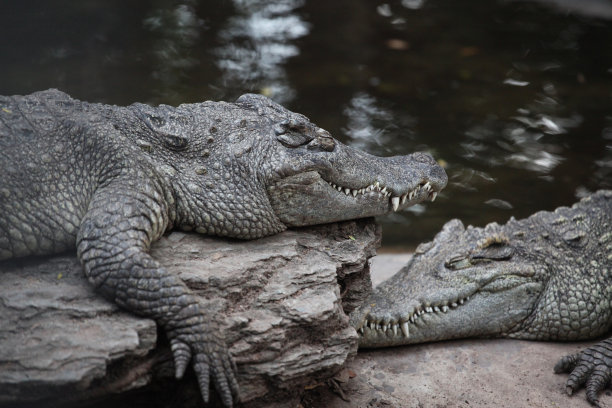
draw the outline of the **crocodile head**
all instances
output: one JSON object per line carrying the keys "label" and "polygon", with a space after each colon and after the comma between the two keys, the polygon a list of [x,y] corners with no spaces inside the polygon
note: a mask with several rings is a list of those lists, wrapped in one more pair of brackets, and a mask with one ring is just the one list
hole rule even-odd
{"label": "crocodile head", "polygon": [[460,220],[452,220],[445,225],[432,241],[419,246],[414,255],[405,267],[374,290],[367,302],[351,315],[351,322],[358,331],[360,347],[381,347],[469,337],[511,337],[530,338],[530,329],[536,334],[538,329],[533,322],[549,275],[549,269],[544,263],[532,256],[523,240],[517,239],[509,240],[504,228],[494,223],[482,228],[464,227]]}
{"label": "crocodile head", "polygon": [[608,333],[612,316],[610,305],[610,252],[612,245],[609,220],[612,209],[612,192],[602,190],[569,207],[560,207],[551,212],[541,211],[521,220],[510,219],[504,226],[493,223],[483,228],[464,227],[460,220],[449,221],[430,243],[420,244],[410,262],[395,275],[374,290],[367,302],[351,314],[351,323],[358,330],[360,347],[379,347],[469,337],[503,337],[542,340],[568,341],[592,338]]}
{"label": "crocodile head", "polygon": [[312,123],[302,115],[291,112],[268,99],[257,95],[243,95],[236,103],[266,111],[265,115],[275,119],[267,140],[270,146],[269,155],[271,164],[266,182],[268,197],[275,216],[286,226],[303,226],[379,215],[405,208],[427,199],[434,200],[439,191],[446,185],[447,179],[445,172],[429,154],[422,153],[384,158],[371,155],[343,144],[333,138],[330,133]]}
{"label": "crocodile head", "polygon": [[[379,215],[400,210],[425,200],[433,200],[447,182],[447,175],[430,155],[423,153],[384,158],[374,156],[342,144],[323,129],[310,122],[305,116],[290,111],[263,96],[246,93],[234,103],[207,103],[182,105],[177,108],[164,107],[152,108],[139,104],[138,109],[148,109],[159,119],[147,125],[166,136],[166,144],[175,144],[177,152],[171,152],[170,175],[179,200],[179,226],[204,233],[250,239],[276,233],[290,227],[310,225]],[[146,123],[151,122],[149,117],[140,113]]]}

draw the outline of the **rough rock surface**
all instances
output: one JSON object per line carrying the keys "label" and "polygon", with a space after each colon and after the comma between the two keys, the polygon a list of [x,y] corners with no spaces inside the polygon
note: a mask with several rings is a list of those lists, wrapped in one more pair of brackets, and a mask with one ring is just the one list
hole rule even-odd
{"label": "rough rock surface", "polygon": [[[176,232],[165,237],[153,246],[152,253],[170,272],[178,274],[202,299],[210,313],[224,316],[226,338],[237,364],[242,401],[251,406],[294,407],[304,389],[333,375],[357,351],[357,335],[349,325],[347,314],[368,295],[370,286],[368,258],[373,256],[380,241],[380,230],[372,220],[361,220],[289,231],[256,241],[232,241]],[[80,265],[72,254],[62,256],[22,260],[0,263],[0,404],[38,402],[57,404],[93,399],[163,381],[171,382],[172,371],[170,355],[164,338],[158,336],[154,321],[130,315],[96,294],[83,276]]]}

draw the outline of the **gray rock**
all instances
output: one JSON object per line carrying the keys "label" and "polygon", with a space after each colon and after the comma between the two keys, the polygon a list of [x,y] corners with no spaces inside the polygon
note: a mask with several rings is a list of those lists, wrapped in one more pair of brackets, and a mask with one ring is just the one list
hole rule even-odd
{"label": "gray rock", "polygon": [[[357,350],[357,335],[349,325],[347,314],[366,298],[371,287],[368,262],[380,242],[380,230],[372,220],[361,220],[289,231],[270,237],[253,241],[226,240],[174,232],[153,245],[152,254],[172,273],[176,273],[199,295],[213,317],[222,317],[227,341],[237,364],[242,402],[248,402],[248,406],[293,406],[307,387],[333,376]],[[86,280],[73,254],[48,258],[23,259],[0,264],[0,404],[19,402],[49,402],[56,404],[89,400],[169,380],[173,374],[170,354],[164,338],[158,338],[155,322],[123,311],[97,294]]]}

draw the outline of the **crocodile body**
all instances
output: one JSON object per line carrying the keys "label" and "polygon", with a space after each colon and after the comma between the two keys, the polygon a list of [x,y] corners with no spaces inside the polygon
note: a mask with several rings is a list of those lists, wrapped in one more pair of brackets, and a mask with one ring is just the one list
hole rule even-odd
{"label": "crocodile body", "polygon": [[[612,191],[602,190],[569,207],[561,207],[552,212],[539,212],[523,220],[510,219],[505,225],[490,224],[483,228],[464,227],[460,220],[449,221],[431,242],[421,244],[407,265],[375,290],[365,304],[351,315],[352,323],[359,330],[361,348],[382,347],[468,337],[502,337],[537,340],[569,341],[591,339],[610,334],[612,327]],[[610,382],[612,366],[612,337],[599,343],[577,355],[565,357],[555,367],[555,372],[570,372],[566,390],[571,393],[586,384],[588,400],[598,406],[598,393]]]}
{"label": "crocodile body", "polygon": [[192,361],[204,401],[208,402],[210,378],[227,407],[239,398],[235,370],[218,323],[219,316],[212,316],[178,277],[167,272],[148,252],[151,243],[172,228],[250,240],[279,232],[291,226],[309,225],[382,214],[433,198],[446,183],[446,174],[429,155],[420,153],[383,159],[343,145],[302,115],[291,112],[261,95],[244,95],[234,103],[214,102],[155,107],[139,104],[122,107],[78,101],[55,89],[24,96],[0,97],[0,259],[49,254],[76,249],[86,276],[99,292],[129,311],[155,319],[169,337],[178,379]]}

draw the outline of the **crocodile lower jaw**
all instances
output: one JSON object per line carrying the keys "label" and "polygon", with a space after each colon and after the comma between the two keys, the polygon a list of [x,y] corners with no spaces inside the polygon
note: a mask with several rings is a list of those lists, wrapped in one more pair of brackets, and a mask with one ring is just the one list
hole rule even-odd
{"label": "crocodile lower jaw", "polygon": [[417,185],[415,188],[401,194],[397,194],[393,192],[385,186],[381,187],[379,182],[374,183],[359,189],[354,189],[337,185],[331,181],[325,180],[333,189],[348,196],[356,197],[362,195],[378,195],[380,199],[385,199],[389,200],[389,204],[394,211],[398,210],[400,206],[405,206],[406,203],[412,205],[417,202],[429,199],[434,202],[438,194],[433,188],[429,182]]}
{"label": "crocodile lower jaw", "polygon": [[410,336],[410,326],[417,324],[420,318],[428,314],[434,314],[447,313],[450,309],[455,309],[464,304],[470,300],[470,295],[458,300],[438,305],[427,306],[423,305],[419,307],[410,315],[397,321],[392,321],[385,323],[375,319],[365,319],[363,324],[357,330],[360,337],[367,336],[366,330],[375,335],[391,335],[394,337],[401,336],[408,340]]}

